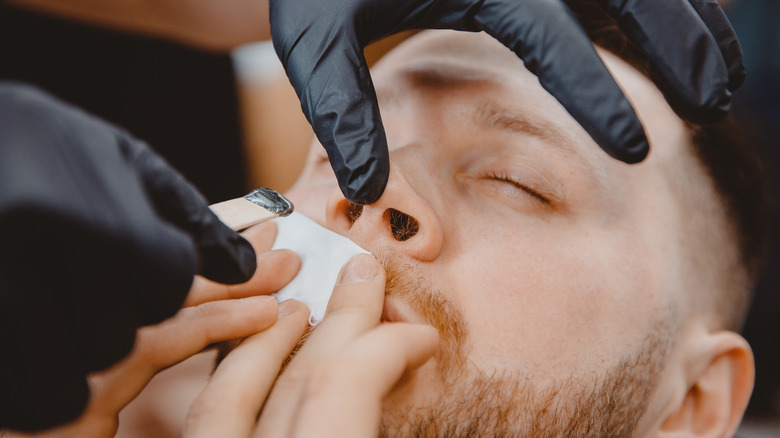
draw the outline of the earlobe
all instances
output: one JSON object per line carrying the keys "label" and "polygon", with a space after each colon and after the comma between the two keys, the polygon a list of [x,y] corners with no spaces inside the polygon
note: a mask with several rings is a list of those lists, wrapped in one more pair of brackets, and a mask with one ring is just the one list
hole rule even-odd
{"label": "earlobe", "polygon": [[746,340],[731,330],[706,334],[705,349],[698,350],[695,357],[688,358],[688,390],[676,408],[663,422],[659,435],[666,438],[679,437],[732,437],[740,422],[752,391],[754,378],[754,361],[752,351]]}

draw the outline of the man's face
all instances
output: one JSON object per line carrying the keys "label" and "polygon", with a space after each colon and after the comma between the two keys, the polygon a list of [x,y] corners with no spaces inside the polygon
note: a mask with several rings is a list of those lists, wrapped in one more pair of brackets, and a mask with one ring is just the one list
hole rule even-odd
{"label": "man's face", "polygon": [[[387,56],[373,72],[391,152],[391,175],[387,190],[378,203],[355,210],[341,197],[323,151],[315,145],[304,175],[289,194],[299,210],[348,237],[388,262],[399,286],[389,290],[385,308],[385,319],[431,323],[442,331],[442,352],[397,388],[387,399],[385,427],[409,432],[413,406],[419,416],[477,415],[467,408],[475,394],[505,404],[513,400],[521,405],[507,411],[508,423],[527,422],[526,434],[547,414],[551,421],[596,415],[588,409],[606,409],[597,398],[622,398],[629,424],[647,410],[638,432],[656,422],[651,394],[666,362],[666,347],[686,310],[680,264],[684,218],[671,183],[662,170],[665,163],[686,151],[686,129],[651,82],[613,55],[601,54],[642,118],[653,149],[645,163],[630,166],[609,158],[510,51],[485,34],[434,32],[419,36]],[[415,221],[418,230],[404,241],[392,233],[400,227],[398,217]],[[627,396],[622,390],[641,387]],[[537,424],[550,433],[552,426]]]}

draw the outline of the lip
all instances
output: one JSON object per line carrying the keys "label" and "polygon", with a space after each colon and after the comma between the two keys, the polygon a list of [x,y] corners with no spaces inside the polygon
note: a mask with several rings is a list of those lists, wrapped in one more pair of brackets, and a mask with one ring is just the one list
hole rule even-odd
{"label": "lip", "polygon": [[384,302],[383,310],[381,315],[380,322],[384,323],[403,322],[419,324],[427,324],[424,318],[420,315],[406,302],[402,299],[396,296],[386,295]]}
{"label": "lip", "polygon": [[407,322],[408,320],[403,315],[399,307],[399,303],[393,297],[385,296],[384,304],[380,322],[387,322],[391,323],[396,322]]}

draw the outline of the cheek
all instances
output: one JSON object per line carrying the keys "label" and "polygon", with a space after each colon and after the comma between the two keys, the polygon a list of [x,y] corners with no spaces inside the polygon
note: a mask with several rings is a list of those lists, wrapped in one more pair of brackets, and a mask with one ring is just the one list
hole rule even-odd
{"label": "cheek", "polygon": [[463,310],[468,327],[471,357],[476,363],[490,368],[497,367],[564,376],[571,375],[572,370],[602,369],[605,362],[617,362],[631,346],[641,342],[658,307],[653,294],[646,291],[653,286],[642,267],[629,266],[608,235],[566,236],[562,232],[550,238],[548,233],[508,233],[499,240],[482,242],[463,251],[451,270],[449,284]]}
{"label": "cheek", "polygon": [[291,189],[284,194],[294,205],[294,210],[303,214],[323,226],[325,226],[325,215],[327,202],[328,198],[334,189],[338,187],[334,177],[323,177],[319,178],[310,178],[301,180]]}

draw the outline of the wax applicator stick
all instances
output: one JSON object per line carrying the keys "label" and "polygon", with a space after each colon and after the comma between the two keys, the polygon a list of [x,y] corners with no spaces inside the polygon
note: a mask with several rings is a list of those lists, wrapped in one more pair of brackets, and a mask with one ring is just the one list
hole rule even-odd
{"label": "wax applicator stick", "polygon": [[294,206],[289,200],[274,190],[267,188],[258,188],[243,197],[213,204],[209,207],[219,218],[223,222],[235,231],[240,231],[254,225],[273,218],[287,216],[293,212]]}

